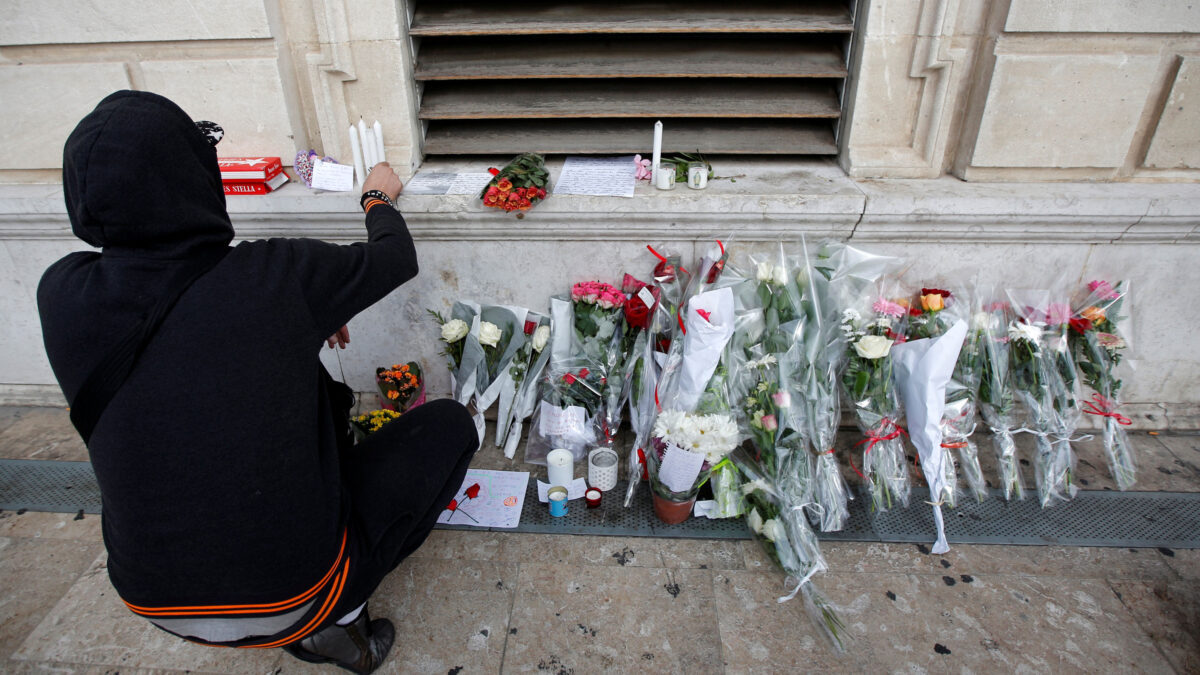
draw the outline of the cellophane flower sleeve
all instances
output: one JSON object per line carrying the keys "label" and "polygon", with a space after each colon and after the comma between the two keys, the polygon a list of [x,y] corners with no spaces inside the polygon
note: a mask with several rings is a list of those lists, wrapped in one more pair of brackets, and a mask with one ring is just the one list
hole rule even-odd
{"label": "cellophane flower sleeve", "polygon": [[803,435],[814,460],[814,496],[820,529],[827,532],[843,529],[849,517],[848,502],[851,498],[835,454],[837,430],[841,420],[839,380],[845,361],[845,343],[839,325],[840,314],[830,281],[833,271],[828,260],[809,248],[806,240],[802,239],[799,278],[802,287],[803,317],[793,354],[796,365],[789,387],[801,404],[799,415],[804,431]]}
{"label": "cellophane flower sleeve", "polygon": [[1042,507],[1072,499],[1078,491],[1075,478],[1076,460],[1070,441],[1081,414],[1078,399],[1079,384],[1068,342],[1070,309],[1064,295],[1045,289],[1010,289],[1006,291],[1016,317],[1009,325],[1010,357],[1014,389],[1030,411],[1032,428],[1028,430],[1036,438],[1035,477]]}
{"label": "cellophane flower sleeve", "polygon": [[885,511],[899,504],[907,507],[910,490],[902,430],[899,424],[901,411],[899,398],[893,382],[893,364],[890,352],[894,342],[903,340],[905,319],[909,309],[901,304],[892,284],[886,284],[881,280],[870,295],[859,298],[843,310],[841,328],[846,344],[847,364],[842,377],[843,390],[855,412],[857,424],[864,435],[861,476],[865,483],[875,511]]}
{"label": "cellophane flower sleeve", "polygon": [[[552,331],[551,320],[549,316],[530,311],[526,316],[527,341],[510,368],[510,375],[514,384],[511,401],[506,407],[504,395],[500,400],[500,414],[498,418],[496,444],[503,449],[506,458],[513,458],[522,435],[524,423],[533,413],[537,403],[538,384],[552,353],[549,338]],[[501,424],[500,420],[507,420],[507,424]],[[532,333],[527,329],[532,325]]]}
{"label": "cellophane flower sleeve", "polygon": [[1015,425],[1016,401],[1010,374],[1010,342],[1008,328],[1013,318],[1009,303],[998,295],[994,286],[976,286],[975,296],[982,299],[981,307],[972,320],[972,327],[978,336],[980,351],[979,407],[981,415],[992,434],[992,442],[997,461],[999,483],[1007,500],[1022,499],[1025,493],[1013,431]]}
{"label": "cellophane flower sleeve", "polygon": [[634,350],[637,355],[631,367],[631,382],[629,402],[631,426],[635,437],[628,459],[628,482],[624,506],[629,507],[643,476],[648,479],[647,454],[657,410],[657,391],[676,333],[680,308],[689,280],[686,270],[681,264],[679,256],[671,253],[664,247],[646,246],[658,261],[652,272],[657,302],[652,310],[648,329],[643,331]]}
{"label": "cellophane flower sleeve", "polygon": [[596,443],[598,427],[597,417],[602,407],[602,384],[597,365],[585,358],[563,360],[548,367],[543,377],[540,396],[526,444],[525,459],[527,463],[546,465],[546,455],[553,449],[562,448],[571,451],[576,462],[583,462],[588,448]]}
{"label": "cellophane flower sleeve", "polygon": [[474,400],[476,427],[482,431],[484,423],[483,415],[500,397],[502,393],[515,389],[511,376],[510,368],[514,360],[528,342],[524,329],[528,310],[518,307],[494,305],[482,305],[480,312],[480,325],[477,337],[484,354],[477,379],[479,383]]}
{"label": "cellophane flower sleeve", "polygon": [[1122,383],[1120,373],[1129,343],[1130,330],[1127,305],[1129,281],[1120,281],[1114,284],[1102,279],[1088,282],[1086,296],[1078,303],[1071,321],[1070,340],[1074,357],[1084,382],[1094,393],[1090,400],[1082,402],[1083,412],[1100,417],[1103,431],[1104,449],[1110,472],[1119,490],[1128,490],[1136,482],[1136,461],[1124,427],[1133,422],[1118,412]]}
{"label": "cellophane flower sleeve", "polygon": [[826,637],[833,648],[840,653],[850,636],[835,607],[816,587],[812,581],[815,575],[828,568],[816,537],[803,512],[803,505],[790,504],[769,475],[769,469],[740,449],[733,453],[732,459],[744,476],[743,491],[746,498],[747,513],[746,522],[752,534],[769,558],[787,575],[785,583],[790,589],[789,593],[779,598],[779,602],[786,602],[801,593],[805,609],[818,632]]}

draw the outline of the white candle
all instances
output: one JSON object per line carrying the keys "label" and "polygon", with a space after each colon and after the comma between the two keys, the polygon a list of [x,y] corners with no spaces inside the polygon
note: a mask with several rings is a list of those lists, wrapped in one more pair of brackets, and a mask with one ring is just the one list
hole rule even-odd
{"label": "white candle", "polygon": [[371,170],[380,161],[376,154],[377,150],[377,146],[374,134],[372,129],[369,126],[366,130],[366,141],[363,149],[370,148],[370,153],[371,158],[369,163],[371,167],[367,170]]}
{"label": "white candle", "polygon": [[669,190],[674,188],[675,184],[675,179],[676,173],[674,164],[664,163],[660,167],[655,176],[655,186],[661,190]]}
{"label": "white candle", "polygon": [[548,481],[551,486],[569,486],[573,479],[573,454],[568,450],[559,448],[551,450],[547,455]]}
{"label": "white candle", "polygon": [[364,121],[360,118],[357,126],[359,138],[364,160],[364,168],[366,173],[370,172],[374,164],[371,160],[373,153],[373,144],[369,145],[367,142],[367,128]]}
{"label": "white candle", "polygon": [[656,121],[654,129],[652,156],[652,181],[656,186],[658,183],[659,164],[661,157],[661,149],[663,125],[661,121]]}
{"label": "white candle", "polygon": [[382,132],[382,128],[380,122],[376,120],[373,126],[373,131],[375,136],[376,146],[376,156],[377,162],[386,162],[385,157],[384,144]]}
{"label": "white candle", "polygon": [[353,159],[359,187],[361,187],[365,180],[364,165],[359,139],[357,131],[352,124],[349,128],[349,136]]}

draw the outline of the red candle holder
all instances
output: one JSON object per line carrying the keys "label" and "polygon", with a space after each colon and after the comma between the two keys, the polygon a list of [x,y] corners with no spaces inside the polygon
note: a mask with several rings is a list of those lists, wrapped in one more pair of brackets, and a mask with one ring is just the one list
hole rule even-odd
{"label": "red candle holder", "polygon": [[598,488],[589,488],[585,494],[586,507],[590,509],[600,507],[603,493]]}

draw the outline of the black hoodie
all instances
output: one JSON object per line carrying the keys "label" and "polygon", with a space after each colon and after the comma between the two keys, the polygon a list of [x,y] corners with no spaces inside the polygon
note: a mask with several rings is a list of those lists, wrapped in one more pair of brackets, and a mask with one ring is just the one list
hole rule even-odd
{"label": "black hoodie", "polygon": [[336,557],[349,510],[339,484],[336,430],[318,351],[342,324],[418,273],[414,245],[401,216],[391,208],[375,207],[366,218],[368,241],[343,247],[308,239],[275,239],[230,245],[234,232],[226,210],[215,151],[186,114],[170,100],[145,92],[121,91],[107,97],[74,129],[65,146],[63,182],[73,233],[102,252],[72,253],[49,267],[39,284],[38,303],[47,355],[68,401],[72,401],[85,378],[117,341],[154,306],[166,287],[198,263],[214,266],[182,295],[97,424],[88,446],[103,498],[103,528],[111,580],[123,599],[136,605],[160,606],[269,603],[300,594],[321,579]]}

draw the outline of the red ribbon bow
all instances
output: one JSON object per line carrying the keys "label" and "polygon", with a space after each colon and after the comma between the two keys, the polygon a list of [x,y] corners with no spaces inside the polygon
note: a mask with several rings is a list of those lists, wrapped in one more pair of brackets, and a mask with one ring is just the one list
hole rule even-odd
{"label": "red ribbon bow", "polygon": [[1087,401],[1083,402],[1083,411],[1084,413],[1113,418],[1121,425],[1131,425],[1132,421],[1128,418],[1116,412],[1117,403],[1113,400],[1096,393],[1092,396],[1093,401]]}
{"label": "red ribbon bow", "polygon": [[[905,430],[897,426],[895,422],[889,418],[884,418],[880,424],[865,433],[866,437],[854,445],[858,446],[869,441],[869,444],[863,454],[865,464],[865,457],[877,443],[895,439],[902,435],[907,435]],[[866,480],[866,478],[854,464],[851,458],[850,463],[852,468],[860,478]],[[890,428],[890,432],[886,431]]]}

